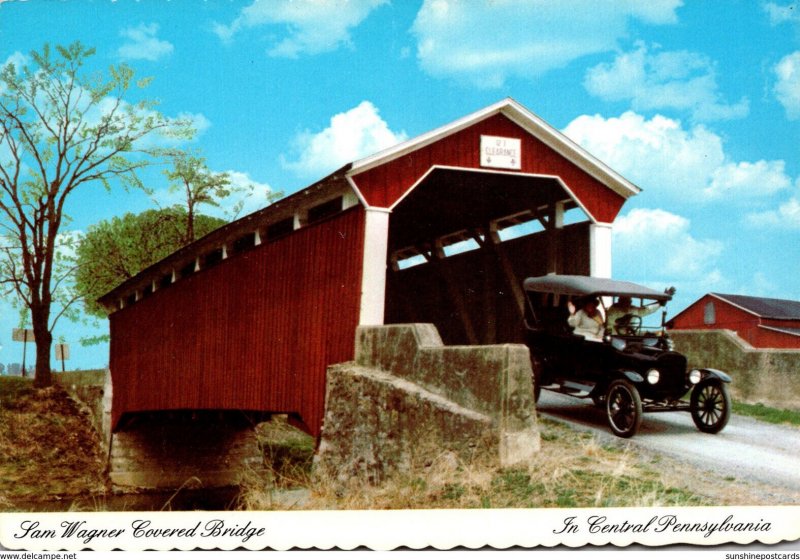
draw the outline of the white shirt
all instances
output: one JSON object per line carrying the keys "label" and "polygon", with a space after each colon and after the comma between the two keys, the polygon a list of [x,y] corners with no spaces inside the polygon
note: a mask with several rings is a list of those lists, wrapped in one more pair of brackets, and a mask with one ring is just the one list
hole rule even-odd
{"label": "white shirt", "polygon": [[574,334],[581,335],[588,339],[601,341],[604,331],[604,327],[602,317],[598,311],[594,318],[590,316],[582,309],[579,309],[568,318],[568,324],[574,328]]}

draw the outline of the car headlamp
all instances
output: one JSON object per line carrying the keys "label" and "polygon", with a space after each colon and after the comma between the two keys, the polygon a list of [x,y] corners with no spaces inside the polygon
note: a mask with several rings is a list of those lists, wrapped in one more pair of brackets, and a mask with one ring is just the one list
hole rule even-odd
{"label": "car headlamp", "polygon": [[659,381],[660,377],[660,372],[656,369],[650,369],[647,373],[647,380],[651,385],[655,385]]}
{"label": "car headlamp", "polygon": [[700,371],[696,369],[692,369],[689,374],[689,379],[690,383],[694,385],[698,383],[699,383],[702,378],[702,375]]}

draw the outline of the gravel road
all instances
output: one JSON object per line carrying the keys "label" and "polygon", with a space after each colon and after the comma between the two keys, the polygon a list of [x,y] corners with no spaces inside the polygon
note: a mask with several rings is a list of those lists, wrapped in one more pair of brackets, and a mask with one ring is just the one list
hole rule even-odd
{"label": "gravel road", "polygon": [[800,496],[800,429],[766,423],[748,417],[732,415],[729,423],[723,431],[715,435],[701,433],[696,429],[688,412],[646,413],[639,433],[629,440],[623,440],[612,435],[607,425],[604,409],[595,408],[589,400],[575,398],[543,390],[537,408],[542,414],[595,433],[605,441],[616,441],[653,455],[661,455],[701,470],[708,471],[723,479],[743,481],[774,489],[776,497],[784,497],[792,503]]}

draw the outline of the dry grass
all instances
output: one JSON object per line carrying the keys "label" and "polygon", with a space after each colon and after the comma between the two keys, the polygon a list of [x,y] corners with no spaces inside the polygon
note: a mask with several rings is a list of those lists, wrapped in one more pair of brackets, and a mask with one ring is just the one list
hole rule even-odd
{"label": "dry grass", "polygon": [[[559,423],[541,419],[542,449],[531,468],[499,469],[484,457],[464,462],[451,453],[444,453],[406,472],[396,474],[381,485],[373,486],[359,480],[351,480],[349,486],[312,476],[308,463],[293,471],[292,484],[285,485],[287,478],[273,469],[269,480],[260,480],[246,486],[240,505],[243,509],[284,509],[285,503],[276,498],[286,487],[301,487],[308,491],[307,499],[292,508],[316,509],[520,508],[543,507],[633,507],[711,505],[710,499],[697,496],[686,490],[667,485],[658,472],[639,462],[631,452],[601,445],[589,434],[577,432]],[[281,445],[279,441],[272,441],[273,450]]]}
{"label": "dry grass", "polygon": [[15,510],[18,504],[103,493],[105,489],[105,479],[103,475],[105,464],[96,436],[86,415],[58,386],[35,390],[30,379],[7,377],[0,377],[0,510]]}
{"label": "dry grass", "polygon": [[271,421],[262,423],[256,426],[256,435],[264,456],[264,464],[266,468],[266,474],[250,470],[242,473],[241,490],[235,505],[236,509],[249,510],[263,510],[286,509],[286,502],[282,497],[289,491],[306,488],[310,485],[315,445],[313,438],[288,424],[285,416],[276,416]]}

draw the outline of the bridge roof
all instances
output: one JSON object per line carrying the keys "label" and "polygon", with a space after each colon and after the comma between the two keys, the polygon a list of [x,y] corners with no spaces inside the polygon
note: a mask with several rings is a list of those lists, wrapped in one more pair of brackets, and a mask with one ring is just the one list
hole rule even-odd
{"label": "bridge roof", "polygon": [[107,307],[125,295],[146,285],[153,279],[158,278],[193,261],[197,256],[231,242],[245,233],[254,231],[292,216],[298,207],[310,204],[330,196],[330,193],[353,190],[345,177],[352,164],[348,164],[319,181],[264,208],[224,225],[192,243],[183,247],[161,260],[144,269],[99,298],[99,302]]}
{"label": "bridge roof", "polygon": [[[383,166],[398,165],[398,160],[415,152],[415,156],[422,150],[488,119],[503,116],[549,148],[596,182],[592,187],[593,197],[604,185],[616,200],[605,204],[605,211],[598,221],[610,221],[619,209],[623,200],[639,192],[639,188],[611,169],[543,120],[511,98],[507,98],[446,125],[370,156],[351,162],[311,185],[264,208],[225,225],[148,267],[99,298],[99,302],[111,310],[118,300],[147,287],[151,283],[176,270],[186,267],[199,256],[232,242],[244,235],[293,216],[298,211],[342,193],[353,193],[362,206],[384,206],[369,199],[376,191],[363,191],[368,181],[362,180],[365,176]],[[401,199],[414,185],[397,192]],[[593,220],[597,218],[590,209],[584,208]],[[394,200],[386,199],[387,203],[397,204],[396,195]],[[580,205],[580,194],[573,194]]]}

